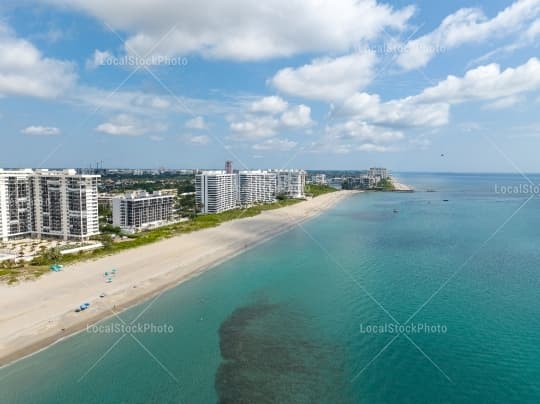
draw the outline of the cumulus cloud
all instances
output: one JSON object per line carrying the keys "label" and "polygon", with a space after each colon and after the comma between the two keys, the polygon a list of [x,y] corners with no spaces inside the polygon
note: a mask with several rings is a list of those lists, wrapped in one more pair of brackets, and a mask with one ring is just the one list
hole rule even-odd
{"label": "cumulus cloud", "polygon": [[246,116],[245,120],[231,123],[229,128],[233,131],[233,140],[253,140],[273,136],[279,126],[279,120],[270,116]]}
{"label": "cumulus cloud", "polygon": [[281,122],[283,126],[290,128],[299,128],[306,127],[312,124],[313,122],[311,118],[311,108],[302,104],[297,106],[293,107],[286,111],[281,115]]}
{"label": "cumulus cloud", "polygon": [[[464,8],[446,17],[436,29],[428,34],[408,42],[405,46],[406,50],[397,57],[397,63],[403,68],[408,70],[425,66],[439,52],[469,43],[481,43],[495,37],[503,37],[513,33],[519,32],[540,14],[540,0],[518,0],[489,20],[481,10],[476,8]],[[536,28],[530,28],[533,35]]]}
{"label": "cumulus cloud", "polygon": [[274,114],[280,113],[286,110],[289,104],[279,96],[267,96],[269,97],[264,97],[257,100],[252,103],[250,107],[251,111],[256,112],[263,112],[267,113]]}
{"label": "cumulus cloud", "polygon": [[287,94],[317,100],[338,100],[343,99],[369,84],[373,77],[373,70],[376,60],[375,54],[371,52],[361,52],[335,58],[320,58],[298,68],[286,68],[278,71],[270,81],[274,87]]}
{"label": "cumulus cloud", "polygon": [[191,119],[186,122],[185,126],[188,128],[193,129],[197,129],[201,130],[207,128],[207,124],[202,116],[198,116],[196,117]]}
{"label": "cumulus cloud", "polygon": [[376,144],[391,143],[403,139],[405,135],[400,131],[392,130],[369,124],[363,121],[353,120],[352,120],[326,127],[326,132],[334,139],[345,140],[349,141],[354,140]]}
{"label": "cumulus cloud", "polygon": [[253,149],[262,151],[263,150],[289,151],[297,146],[297,142],[286,139],[282,139],[272,138],[273,139],[268,139],[261,143],[256,144],[252,146]]}
{"label": "cumulus cloud", "polygon": [[50,98],[56,97],[63,93],[75,83],[77,78],[72,63],[45,57],[33,44],[26,40],[17,38],[8,26],[0,22],[0,95],[17,95]]}
{"label": "cumulus cloud", "polygon": [[311,117],[311,108],[305,105],[301,104],[302,105],[290,106],[280,115],[276,116],[273,111],[269,111],[265,114],[253,114],[249,113],[245,114],[242,120],[234,121],[230,123],[230,128],[233,133],[232,140],[253,140],[270,137],[274,135],[280,130],[307,128],[314,123]]}
{"label": "cumulus cloud", "polygon": [[95,130],[102,133],[115,136],[139,136],[151,132],[158,132],[166,130],[166,126],[159,124],[150,124],[147,122],[142,121],[133,116],[126,114],[121,114],[116,116],[112,119],[97,126]]}
{"label": "cumulus cloud", "polygon": [[514,106],[524,101],[525,99],[524,97],[515,95],[513,96],[505,97],[492,102],[485,105],[483,109],[490,110],[501,110],[509,108]]}
{"label": "cumulus cloud", "polygon": [[271,8],[265,3],[248,0],[233,0],[223,1],[203,0],[196,2],[188,0],[151,0],[146,1],[118,0],[114,1],[96,0],[40,0],[44,2],[80,10],[105,22],[115,29],[134,33],[127,40],[126,51],[133,49],[140,55],[144,55],[158,43],[155,54],[170,56],[197,53],[207,57],[237,60],[259,60],[278,57],[285,57],[300,53],[332,51],[345,52],[362,41],[375,38],[384,30],[403,30],[414,11],[413,7],[394,9],[388,5],[379,3],[375,0],[323,0],[314,2],[310,0],[274,0]]}
{"label": "cumulus cloud", "polygon": [[533,57],[523,64],[514,68],[501,69],[500,65],[494,63],[469,70],[462,78],[451,75],[436,85],[428,88],[414,98],[416,102],[429,103],[443,102],[456,103],[478,100],[490,100],[508,97],[540,89],[540,60]]}
{"label": "cumulus cloud", "polygon": [[206,144],[210,143],[210,137],[206,135],[186,135],[185,138],[187,141],[193,144],[200,145],[206,145]]}
{"label": "cumulus cloud", "polygon": [[21,133],[28,135],[43,136],[53,136],[61,134],[59,128],[55,127],[41,126],[30,126],[21,130]]}
{"label": "cumulus cloud", "polygon": [[381,125],[401,127],[407,127],[428,126],[432,127],[446,125],[449,120],[449,104],[441,100],[432,103],[424,104],[416,102],[414,98],[410,97],[382,102],[377,94],[357,93],[345,100],[341,106],[335,110],[335,115],[350,115],[354,116],[358,119]]}

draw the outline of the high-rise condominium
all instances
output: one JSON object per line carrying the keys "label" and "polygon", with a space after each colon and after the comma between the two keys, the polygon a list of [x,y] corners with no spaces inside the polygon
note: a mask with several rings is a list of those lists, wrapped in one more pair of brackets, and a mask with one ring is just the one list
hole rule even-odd
{"label": "high-rise condominium", "polygon": [[144,191],[137,191],[125,195],[112,198],[112,207],[113,225],[118,226],[124,230],[130,232],[135,232],[147,228],[155,227],[166,224],[173,219],[174,209],[174,203],[175,195],[167,194],[158,191],[153,193],[148,193]]}
{"label": "high-rise condominium", "polygon": [[26,237],[48,237],[61,239],[86,240],[92,236],[99,234],[98,211],[98,195],[97,188],[99,176],[77,174],[75,170],[50,171],[46,170],[0,170],[0,238],[4,241],[15,238]]}

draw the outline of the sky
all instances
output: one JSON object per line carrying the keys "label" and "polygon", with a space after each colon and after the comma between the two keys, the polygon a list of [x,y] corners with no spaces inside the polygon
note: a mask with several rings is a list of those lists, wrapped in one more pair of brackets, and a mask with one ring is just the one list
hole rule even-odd
{"label": "sky", "polygon": [[462,172],[540,172],[540,52],[540,0],[431,1],[381,0],[197,0],[3,0],[0,5],[0,167],[88,167],[101,161],[104,168],[221,168],[226,160],[232,160],[237,168],[361,169],[382,165],[394,171]]}

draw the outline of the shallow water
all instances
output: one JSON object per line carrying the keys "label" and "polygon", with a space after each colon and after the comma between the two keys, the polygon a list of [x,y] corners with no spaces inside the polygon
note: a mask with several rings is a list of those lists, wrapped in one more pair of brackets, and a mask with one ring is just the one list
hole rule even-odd
{"label": "shallow water", "polygon": [[[432,188],[438,192],[406,194],[372,193],[353,196],[326,213],[161,295],[133,324],[167,325],[172,332],[108,333],[84,332],[0,371],[0,401],[10,403],[142,403],[175,402],[198,403],[242,403],[463,402],[540,402],[540,307],[538,297],[540,286],[540,201],[537,196],[522,206],[529,195],[503,195],[494,191],[496,186],[524,183],[520,176],[498,175],[403,174],[399,179],[421,190]],[[439,328],[435,332],[409,330],[406,336],[388,332],[388,324],[403,323],[425,304],[408,325]],[[150,302],[121,313],[121,320],[130,324]],[[385,332],[367,332],[368,328],[387,327]],[[103,326],[121,323],[115,318],[104,321]]]}

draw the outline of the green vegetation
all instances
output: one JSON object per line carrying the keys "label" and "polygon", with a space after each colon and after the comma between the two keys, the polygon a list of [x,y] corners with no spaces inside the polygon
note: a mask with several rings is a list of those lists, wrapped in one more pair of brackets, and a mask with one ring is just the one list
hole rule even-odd
{"label": "green vegetation", "polygon": [[295,204],[301,201],[297,199],[288,199],[269,204],[257,205],[243,209],[237,209],[217,214],[199,215],[190,220],[130,235],[119,236],[118,229],[111,225],[111,229],[101,226],[102,230],[112,230],[95,237],[104,244],[104,248],[73,254],[60,255],[60,249],[52,249],[44,251],[30,262],[16,263],[12,261],[5,261],[0,264],[0,281],[12,283],[22,279],[31,279],[36,278],[49,271],[49,266],[53,264],[67,264],[85,260],[94,259],[129,249],[152,243],[178,235],[207,228],[215,227],[225,222],[236,219],[255,216],[266,210],[271,210]]}
{"label": "green vegetation", "polygon": [[378,183],[376,188],[379,190],[386,191],[392,191],[395,189],[394,186],[393,182],[388,178],[382,180]]}
{"label": "green vegetation", "polygon": [[330,186],[325,185],[307,184],[306,183],[305,190],[306,195],[316,197],[320,195],[337,191],[337,189]]}

